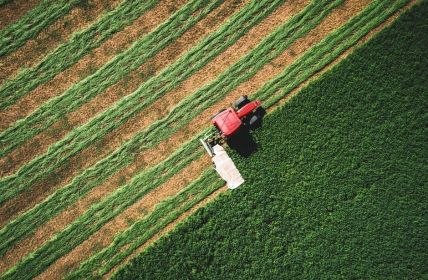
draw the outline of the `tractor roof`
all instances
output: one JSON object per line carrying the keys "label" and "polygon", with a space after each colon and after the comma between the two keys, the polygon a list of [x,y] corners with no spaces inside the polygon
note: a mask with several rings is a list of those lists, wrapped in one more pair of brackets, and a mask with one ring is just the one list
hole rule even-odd
{"label": "tractor roof", "polygon": [[238,116],[235,110],[231,108],[228,108],[217,115],[212,119],[212,123],[217,126],[217,128],[221,131],[223,135],[227,137],[231,135],[237,131],[241,125],[242,123],[241,119]]}

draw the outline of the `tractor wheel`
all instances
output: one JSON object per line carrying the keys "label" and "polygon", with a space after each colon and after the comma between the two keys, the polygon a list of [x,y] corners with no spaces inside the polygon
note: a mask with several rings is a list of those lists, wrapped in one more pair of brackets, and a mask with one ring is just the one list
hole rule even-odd
{"label": "tractor wheel", "polygon": [[233,103],[233,105],[236,109],[237,110],[241,109],[244,106],[250,102],[248,98],[249,97],[245,95],[240,97]]}
{"label": "tractor wheel", "polygon": [[249,123],[249,124],[251,127],[255,125],[260,119],[257,115],[254,115],[250,118]]}
{"label": "tractor wheel", "polygon": [[220,110],[215,114],[211,117],[211,121],[213,119],[222,112],[226,110],[226,108],[224,108]]}

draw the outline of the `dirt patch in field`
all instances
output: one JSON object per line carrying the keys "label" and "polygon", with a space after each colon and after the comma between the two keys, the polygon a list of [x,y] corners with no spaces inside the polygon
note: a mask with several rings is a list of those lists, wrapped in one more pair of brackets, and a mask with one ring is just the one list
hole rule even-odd
{"label": "dirt patch in field", "polygon": [[68,254],[58,260],[52,265],[47,270],[37,277],[39,279],[60,279],[73,269],[75,269],[89,256],[109,245],[113,240],[116,234],[125,230],[138,220],[140,220],[153,210],[156,204],[176,194],[191,182],[193,179],[198,177],[210,164],[210,160],[205,156],[193,162],[182,171],[174,176],[167,182],[149,193],[105,225],[88,239],[74,249]]}
{"label": "dirt patch in field", "polygon": [[11,1],[7,3],[0,7],[0,29],[1,29],[15,22],[25,14],[32,9],[38,4],[42,1],[39,0],[14,0],[16,1]]}
{"label": "dirt patch in field", "polygon": [[[208,34],[211,30],[216,28],[229,16],[240,9],[249,0],[237,0],[233,1],[227,1],[188,31],[174,43],[164,49],[160,53],[136,70],[132,72],[116,84],[112,86],[78,109],[74,112],[70,113],[47,130],[36,136],[31,140],[24,144],[6,157],[0,160],[0,165],[3,175],[10,174],[14,172],[23,164],[36,156],[46,151],[49,146],[62,138],[75,127],[85,123],[98,113],[103,111],[112,105],[122,97],[135,91],[141,83],[157,73],[168,65],[172,63],[183,53],[188,50],[198,41]],[[169,11],[164,11],[165,16]]]}
{"label": "dirt patch in field", "polygon": [[107,11],[114,9],[122,0],[111,0],[107,1],[101,0],[90,0],[84,5],[79,5],[72,8],[67,15],[58,19],[52,24],[42,31],[35,37],[29,40],[17,50],[6,56],[0,58],[0,65],[2,65],[2,70],[0,74],[0,84],[7,78],[11,78],[19,69],[32,67],[52,50],[62,43],[68,40],[73,33],[86,27],[97,20],[100,15]]}

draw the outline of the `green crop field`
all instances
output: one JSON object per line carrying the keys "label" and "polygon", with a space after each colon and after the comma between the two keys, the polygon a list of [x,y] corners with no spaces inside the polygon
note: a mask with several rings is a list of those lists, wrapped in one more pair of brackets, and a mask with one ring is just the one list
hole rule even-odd
{"label": "green crop field", "polygon": [[[88,279],[241,278],[423,278],[426,274],[426,178],[426,109],[428,57],[427,2],[407,0],[185,0],[146,1],[88,0],[64,1],[35,0],[29,11],[23,0],[0,1],[0,15],[7,15],[10,23],[0,29],[0,65],[5,71],[0,82],[0,279]],[[262,126],[251,134],[259,148],[246,158],[232,150],[228,150],[246,180],[237,190],[229,191],[212,167],[199,141],[210,129],[209,117],[242,94],[261,101],[267,112]],[[82,9],[96,15],[68,36],[59,36],[54,32],[68,28],[66,18],[83,15]],[[41,46],[44,38],[55,38],[54,44]],[[42,58],[35,55],[42,46],[46,53]],[[28,66],[19,65],[28,56]]]}

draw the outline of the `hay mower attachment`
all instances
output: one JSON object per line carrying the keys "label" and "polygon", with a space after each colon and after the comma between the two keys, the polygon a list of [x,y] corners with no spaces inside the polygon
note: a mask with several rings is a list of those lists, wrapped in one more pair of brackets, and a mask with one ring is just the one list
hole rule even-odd
{"label": "hay mower attachment", "polygon": [[227,154],[222,145],[237,134],[244,127],[250,127],[259,121],[260,116],[255,113],[262,103],[258,100],[250,101],[247,96],[242,96],[234,102],[232,107],[220,111],[211,118],[211,122],[214,127],[209,133],[200,140],[201,143],[211,158],[220,177],[225,180],[229,188],[235,188],[242,184],[244,180],[232,160]]}

